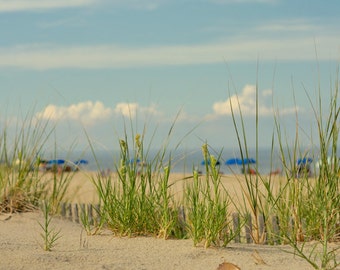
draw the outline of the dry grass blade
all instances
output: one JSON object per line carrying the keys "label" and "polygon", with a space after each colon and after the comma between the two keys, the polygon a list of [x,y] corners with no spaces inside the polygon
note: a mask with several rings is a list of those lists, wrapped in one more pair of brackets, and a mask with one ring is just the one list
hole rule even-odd
{"label": "dry grass blade", "polygon": [[14,190],[5,195],[1,203],[0,201],[0,212],[3,213],[9,213],[24,212],[31,211],[37,209],[33,204],[25,193],[19,190]]}
{"label": "dry grass blade", "polygon": [[258,251],[256,249],[252,254],[252,256],[255,262],[255,264],[260,265],[267,265],[267,264],[260,255]]}

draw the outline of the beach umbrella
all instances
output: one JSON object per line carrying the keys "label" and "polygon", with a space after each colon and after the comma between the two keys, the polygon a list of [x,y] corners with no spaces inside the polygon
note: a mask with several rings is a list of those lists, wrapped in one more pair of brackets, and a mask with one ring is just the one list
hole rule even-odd
{"label": "beach umbrella", "polygon": [[[201,165],[206,165],[206,161],[204,160],[202,160]],[[208,160],[207,163],[209,166],[211,164],[210,160]],[[220,165],[220,161],[218,161],[217,160],[216,165]]]}
{"label": "beach umbrella", "polygon": [[82,159],[78,160],[73,163],[76,165],[87,165],[88,164],[88,160]]}
{"label": "beach umbrella", "polygon": [[242,160],[238,158],[232,158],[228,159],[225,163],[225,165],[242,165]]}
{"label": "beach umbrella", "polygon": [[47,164],[54,165],[61,165],[65,163],[65,160],[61,159],[51,159],[53,160],[49,160],[47,163]]}
{"label": "beach umbrella", "polygon": [[256,162],[256,160],[252,158],[244,158],[242,162],[244,164],[255,164]]}
{"label": "beach umbrella", "polygon": [[133,159],[130,159],[129,163],[132,164],[137,163],[135,164],[139,164],[141,162],[139,158],[135,159],[136,158],[131,158]]}
{"label": "beach umbrella", "polygon": [[306,158],[301,158],[297,160],[297,163],[298,165],[310,163],[314,160],[312,158],[308,158],[304,157]]}

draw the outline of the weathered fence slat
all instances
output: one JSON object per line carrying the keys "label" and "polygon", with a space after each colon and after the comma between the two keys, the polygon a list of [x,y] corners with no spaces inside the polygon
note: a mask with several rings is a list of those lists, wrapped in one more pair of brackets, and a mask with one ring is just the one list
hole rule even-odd
{"label": "weathered fence slat", "polygon": [[68,212],[68,219],[71,221],[73,221],[72,214],[72,204],[68,204],[67,206]]}
{"label": "weathered fence slat", "polygon": [[250,214],[248,213],[246,217],[245,231],[246,243],[251,243],[253,242],[252,235],[252,227],[253,229],[252,223],[252,219]]}
{"label": "weathered fence slat", "polygon": [[273,236],[272,239],[274,244],[279,244],[280,241],[279,237],[280,231],[279,220],[278,216],[273,216],[272,219]]}
{"label": "weathered fence slat", "polygon": [[89,224],[92,225],[94,224],[93,217],[93,209],[92,204],[88,204],[87,206],[88,220]]}
{"label": "weathered fence slat", "polygon": [[79,217],[78,204],[75,204],[74,207],[74,222],[79,223]]}
{"label": "weathered fence slat", "polygon": [[240,243],[241,241],[240,222],[239,213],[233,213],[232,216],[233,224],[233,228],[235,236],[234,241],[236,243]]}
{"label": "weathered fence slat", "polygon": [[266,244],[267,242],[266,230],[265,223],[265,218],[263,213],[261,213],[258,217],[258,225],[259,229],[258,227],[259,235],[260,239],[257,239],[261,242],[259,243]]}
{"label": "weathered fence slat", "polygon": [[178,209],[178,215],[179,225],[182,233],[186,232],[185,231],[186,223],[186,217],[185,210],[184,206],[180,206]]}
{"label": "weathered fence slat", "polygon": [[62,203],[61,206],[61,215],[62,217],[66,217],[66,213],[67,207],[66,203]]}

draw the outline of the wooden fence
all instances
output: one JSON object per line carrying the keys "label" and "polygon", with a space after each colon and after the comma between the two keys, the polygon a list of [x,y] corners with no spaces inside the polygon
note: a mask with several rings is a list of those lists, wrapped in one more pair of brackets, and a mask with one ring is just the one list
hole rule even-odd
{"label": "wooden fence", "polygon": [[[237,232],[234,238],[234,243],[253,243],[255,242],[265,244],[280,244],[279,234],[280,236],[280,227],[279,220],[277,216],[273,216],[270,220],[265,221],[263,214],[259,216],[256,223],[254,219],[250,214],[245,218],[245,223],[241,224],[240,213],[234,213],[231,215],[232,219],[232,224],[231,224],[233,232]],[[86,219],[87,224],[92,225],[99,224],[100,220],[100,205],[84,204],[76,204],[62,203],[61,206],[61,217],[77,223],[82,223],[82,219]],[[184,207],[180,207],[178,217],[184,228],[185,224],[186,218],[185,215],[185,211]],[[266,230],[266,222],[271,224],[271,235],[269,240],[268,234]],[[258,232],[256,234],[260,239],[254,240],[254,232]],[[291,220],[290,224],[293,224],[293,220]]]}

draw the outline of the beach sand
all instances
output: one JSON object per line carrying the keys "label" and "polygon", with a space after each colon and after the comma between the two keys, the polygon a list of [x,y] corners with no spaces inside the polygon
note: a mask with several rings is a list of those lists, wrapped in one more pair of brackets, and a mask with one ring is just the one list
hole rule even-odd
{"label": "beach sand", "polygon": [[[68,190],[67,200],[73,203],[97,203],[98,201],[97,193],[94,185],[90,178],[96,179],[96,172],[80,172],[73,175]],[[246,190],[246,183],[244,175],[221,174],[221,185],[228,193],[232,200],[235,202],[242,198],[242,189]],[[170,192],[177,200],[181,200],[183,197],[183,193],[187,184],[191,184],[193,182],[191,174],[171,173],[169,178]],[[274,187],[278,187],[279,183],[283,183],[285,180],[283,176],[275,175],[270,177]],[[264,187],[261,183],[261,180],[259,180],[259,189],[264,191]],[[113,173],[111,173],[111,179],[117,179],[117,176]],[[203,174],[201,177],[202,182],[205,182],[205,177]],[[252,177],[252,181],[255,181],[255,176],[247,176]],[[46,174],[47,177],[52,177],[51,174]]]}
{"label": "beach sand", "polygon": [[[192,240],[167,240],[150,237],[122,238],[113,236],[110,231],[102,231],[100,235],[87,236],[81,225],[59,217],[52,218],[52,227],[56,230],[60,230],[61,238],[57,240],[55,248],[51,252],[43,251],[42,246],[41,229],[38,222],[43,223],[43,216],[40,211],[26,213],[0,215],[0,269],[71,269],[75,270],[100,269],[203,269],[217,269],[219,265],[224,262],[233,263],[241,269],[263,269],[267,270],[276,269],[298,270],[313,269],[306,261],[285,251],[292,251],[291,247],[282,245],[276,246],[232,243],[225,248],[211,248],[205,249],[200,246],[194,248]],[[84,173],[78,172],[72,180],[70,187],[70,192],[78,191],[72,197],[73,202],[93,203],[97,199],[91,182]],[[223,181],[227,183],[227,190],[238,192],[240,182],[232,176],[223,176]],[[174,174],[171,181],[180,182],[184,175]],[[180,183],[177,188],[184,187]]]}
{"label": "beach sand", "polygon": [[[41,247],[42,240],[40,235],[41,231],[38,222],[43,222],[43,215],[38,212],[20,214],[13,214],[9,220],[0,220],[0,269],[71,269],[75,270],[98,269],[193,269],[216,269],[222,263],[226,261],[234,264],[243,269],[282,269],[293,270],[312,269],[305,261],[291,254],[286,253],[290,248],[286,246],[269,246],[249,244],[232,244],[225,248],[213,248],[193,247],[192,240],[167,240],[150,237],[126,238],[113,237],[110,232],[104,232],[100,235],[87,236],[80,225],[69,221],[58,218],[53,219],[52,227],[61,231],[61,237],[57,242],[56,247],[50,252],[43,251]],[[258,264],[255,254],[261,258],[265,264]]]}

